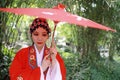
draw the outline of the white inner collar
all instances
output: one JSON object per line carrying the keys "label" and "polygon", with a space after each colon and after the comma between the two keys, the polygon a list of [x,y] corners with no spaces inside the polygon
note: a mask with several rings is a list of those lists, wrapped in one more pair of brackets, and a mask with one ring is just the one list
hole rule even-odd
{"label": "white inner collar", "polygon": [[44,51],[45,46],[44,45],[40,52],[38,50],[35,44],[34,45],[36,53],[37,65],[40,66],[41,66],[43,57]]}

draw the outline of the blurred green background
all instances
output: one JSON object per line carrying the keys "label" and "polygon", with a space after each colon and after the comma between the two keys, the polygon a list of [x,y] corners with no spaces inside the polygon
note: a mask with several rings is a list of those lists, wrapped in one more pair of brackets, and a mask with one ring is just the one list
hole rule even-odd
{"label": "blurred green background", "polygon": [[[51,8],[59,3],[63,3],[66,7],[66,11],[92,20],[99,23],[110,27],[117,30],[117,32],[113,32],[100,30],[91,28],[85,28],[81,26],[78,26],[65,23],[61,23],[57,25],[57,27],[55,35],[55,39],[57,46],[58,51],[63,58],[66,66],[67,72],[67,80],[120,80],[120,27],[120,1],[118,0],[0,0],[0,7],[9,8]],[[27,16],[23,15],[15,15],[10,13],[0,12],[0,80],[9,80],[8,75],[9,77],[9,71],[8,73],[9,66],[11,63],[17,51],[22,48],[31,45],[31,41],[28,32],[29,26],[31,23],[34,17]],[[54,25],[52,21],[50,21],[52,20],[48,21],[51,27],[52,29]],[[50,38],[48,42],[51,40]],[[47,45],[49,46],[49,42]]]}

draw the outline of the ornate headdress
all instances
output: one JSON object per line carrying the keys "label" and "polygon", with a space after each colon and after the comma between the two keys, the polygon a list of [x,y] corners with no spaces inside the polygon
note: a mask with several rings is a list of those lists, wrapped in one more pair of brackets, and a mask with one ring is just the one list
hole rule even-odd
{"label": "ornate headdress", "polygon": [[47,32],[47,34],[51,33],[51,30],[46,20],[47,19],[41,18],[38,18],[34,19],[34,20],[31,25],[30,28],[30,33],[32,34],[34,31],[35,30],[40,27],[44,28]]}

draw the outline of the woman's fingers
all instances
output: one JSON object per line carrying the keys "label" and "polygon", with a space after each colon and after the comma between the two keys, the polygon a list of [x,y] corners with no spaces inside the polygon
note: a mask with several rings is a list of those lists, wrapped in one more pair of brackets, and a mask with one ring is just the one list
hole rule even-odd
{"label": "woman's fingers", "polygon": [[54,54],[57,54],[57,52],[56,48],[50,48],[50,52]]}
{"label": "woman's fingers", "polygon": [[50,60],[50,53],[43,58],[46,60]]}
{"label": "woman's fingers", "polygon": [[52,43],[51,47],[54,48],[56,48],[56,45],[54,39],[52,39]]}
{"label": "woman's fingers", "polygon": [[50,59],[50,58],[47,57],[50,55],[46,55],[43,60],[42,63],[42,68],[44,72],[51,64]]}

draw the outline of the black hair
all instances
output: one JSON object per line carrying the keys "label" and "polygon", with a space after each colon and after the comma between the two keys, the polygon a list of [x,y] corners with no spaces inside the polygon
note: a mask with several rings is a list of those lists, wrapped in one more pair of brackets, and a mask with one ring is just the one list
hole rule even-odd
{"label": "black hair", "polygon": [[32,34],[37,28],[41,27],[47,31],[47,34],[50,34],[51,33],[51,29],[50,29],[48,24],[46,20],[46,19],[41,18],[38,18],[34,19],[34,20],[31,25],[30,28],[30,33]]}

